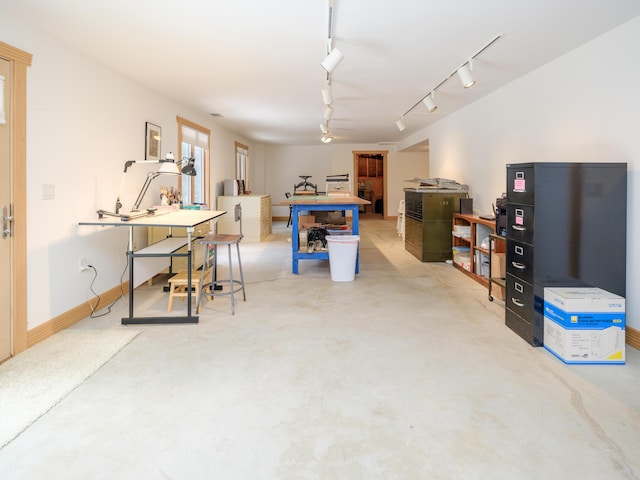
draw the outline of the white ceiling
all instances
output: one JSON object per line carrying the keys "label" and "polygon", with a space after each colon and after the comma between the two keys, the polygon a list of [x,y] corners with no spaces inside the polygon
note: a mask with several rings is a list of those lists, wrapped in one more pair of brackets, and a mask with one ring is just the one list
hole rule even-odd
{"label": "white ceiling", "polygon": [[[160,93],[202,112],[222,114],[217,123],[256,141],[272,144],[320,144],[323,105],[321,91],[326,75],[320,64],[326,55],[329,18],[329,0],[117,0],[99,1],[77,0],[0,0],[0,5],[30,25],[43,30]],[[334,142],[392,144],[582,44],[640,14],[640,0],[440,0],[334,0],[333,45],[345,55],[331,77],[335,111],[329,125]],[[478,84],[465,91],[454,76],[435,93],[439,109],[431,114],[420,104],[405,117],[406,130],[399,132],[395,123],[401,115],[499,33],[505,35],[473,61],[473,72]]]}

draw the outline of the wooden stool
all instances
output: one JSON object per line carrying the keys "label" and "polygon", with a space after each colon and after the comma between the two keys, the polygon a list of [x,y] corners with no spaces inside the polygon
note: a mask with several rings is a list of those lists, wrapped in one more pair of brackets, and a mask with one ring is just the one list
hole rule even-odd
{"label": "wooden stool", "polygon": [[[188,271],[181,271],[168,280],[170,287],[169,291],[168,312],[172,311],[174,296],[183,299],[190,293],[187,292],[188,282]],[[192,271],[192,281],[191,279],[192,294],[196,294],[196,304],[199,310],[199,302],[201,289],[200,288],[201,278]]]}

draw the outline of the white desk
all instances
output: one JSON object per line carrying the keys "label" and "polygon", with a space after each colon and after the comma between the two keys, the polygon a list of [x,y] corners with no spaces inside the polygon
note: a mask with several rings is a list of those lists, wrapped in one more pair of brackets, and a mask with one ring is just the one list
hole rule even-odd
{"label": "white desk", "polygon": [[[192,295],[187,295],[187,316],[139,317],[134,317],[134,258],[161,257],[186,257],[188,266],[188,291],[191,291],[192,270],[191,254],[192,234],[196,226],[225,214],[225,211],[203,210],[176,210],[165,212],[161,211],[153,214],[124,221],[116,217],[105,217],[87,221],[79,222],[79,225],[90,226],[129,227],[129,240],[127,253],[129,273],[129,316],[122,319],[122,324],[178,323],[196,323],[200,320],[197,315],[192,315]],[[188,253],[176,253],[176,251],[185,245],[185,238],[170,237],[138,251],[133,252],[133,228],[141,227],[184,227],[187,232],[186,244]]]}

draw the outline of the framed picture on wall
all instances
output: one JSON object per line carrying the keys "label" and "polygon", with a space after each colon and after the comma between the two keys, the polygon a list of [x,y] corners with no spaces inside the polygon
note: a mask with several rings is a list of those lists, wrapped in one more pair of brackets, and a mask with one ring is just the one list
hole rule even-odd
{"label": "framed picture on wall", "polygon": [[161,127],[152,123],[146,122],[145,127],[145,160],[160,160],[161,150]]}

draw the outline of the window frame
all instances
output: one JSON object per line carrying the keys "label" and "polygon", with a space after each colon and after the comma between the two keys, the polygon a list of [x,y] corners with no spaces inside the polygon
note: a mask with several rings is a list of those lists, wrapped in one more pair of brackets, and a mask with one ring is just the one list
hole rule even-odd
{"label": "window frame", "polygon": [[[194,203],[193,195],[195,183],[200,177],[202,181],[203,201],[205,205],[210,206],[210,174],[209,176],[210,167],[211,130],[177,115],[176,119],[178,126],[178,147],[181,156],[183,140],[183,127],[185,126],[199,132],[207,136],[207,145],[204,151],[203,165],[202,172],[197,172],[197,176],[189,177],[191,180],[191,193],[190,204]],[[182,175],[180,175],[179,186],[179,191],[180,197],[182,200]],[[191,155],[195,154],[192,150]]]}
{"label": "window frame", "polygon": [[244,187],[245,191],[250,191],[249,180],[249,147],[239,142],[235,141],[234,143],[235,151],[235,179],[244,181]]}

